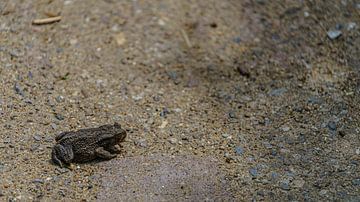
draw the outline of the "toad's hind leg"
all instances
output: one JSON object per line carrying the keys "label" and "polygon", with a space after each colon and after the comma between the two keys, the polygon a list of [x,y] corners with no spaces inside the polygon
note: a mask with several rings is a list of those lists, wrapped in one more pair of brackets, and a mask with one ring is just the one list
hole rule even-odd
{"label": "toad's hind leg", "polygon": [[73,160],[74,156],[73,151],[71,147],[72,146],[64,146],[60,144],[58,144],[54,146],[52,150],[52,160],[61,167],[63,166],[62,163],[62,162],[66,163],[70,163]]}
{"label": "toad's hind leg", "polygon": [[107,151],[102,147],[98,147],[95,151],[96,155],[100,158],[107,159],[111,159],[117,156],[116,154],[112,154],[108,151]]}
{"label": "toad's hind leg", "polygon": [[52,150],[52,155],[51,153],[52,157],[52,160],[53,162],[61,167],[63,167],[63,165],[61,161],[57,156],[57,150],[55,149],[56,145]]}

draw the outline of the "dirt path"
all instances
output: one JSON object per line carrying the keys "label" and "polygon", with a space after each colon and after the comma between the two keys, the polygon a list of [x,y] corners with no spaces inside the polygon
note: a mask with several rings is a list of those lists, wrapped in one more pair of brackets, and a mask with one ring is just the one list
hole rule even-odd
{"label": "dirt path", "polygon": [[[141,185],[142,176],[161,177],[156,166],[146,170],[143,163],[157,155],[174,156],[176,162],[186,159],[201,159],[197,168],[191,160],[184,160],[183,171],[175,168],[172,176],[185,171],[185,178],[191,176],[204,177],[200,184],[220,191],[218,181],[225,179],[227,188],[221,193],[236,200],[312,200],[360,200],[359,190],[360,138],[359,122],[360,4],[355,1],[300,1],[231,0],[172,0],[146,1],[89,0],[85,1],[65,0],[5,0],[0,2],[0,157],[0,200],[96,200],[115,190],[102,182],[109,177],[108,171],[114,172],[114,182],[121,183],[126,175],[138,180],[123,187],[133,188]],[[64,131],[96,126],[119,121],[128,131],[128,137],[124,145],[125,153],[113,161],[76,165],[73,170],[59,168],[51,164],[49,157],[55,134]],[[32,20],[47,17],[46,13],[61,14],[62,20],[57,23],[40,26],[31,25]],[[209,168],[207,176],[198,171],[210,166],[205,159],[216,159],[216,168]],[[221,172],[209,186],[204,182],[217,172]],[[191,200],[191,190],[176,200]],[[132,160],[141,164],[132,170],[130,165]],[[171,163],[162,162],[161,166],[171,168]],[[113,168],[127,162],[130,164],[118,169]],[[155,200],[168,198],[160,194]]]}

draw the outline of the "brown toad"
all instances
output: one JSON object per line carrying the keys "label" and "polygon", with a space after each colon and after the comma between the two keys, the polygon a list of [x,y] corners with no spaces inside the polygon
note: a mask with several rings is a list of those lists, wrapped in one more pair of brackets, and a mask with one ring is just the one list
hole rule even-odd
{"label": "brown toad", "polygon": [[51,156],[54,163],[58,164],[61,167],[63,167],[63,163],[68,164],[74,162],[85,162],[93,160],[97,158],[104,159],[110,159],[116,157],[120,150],[119,144],[125,139],[126,135],[126,131],[121,128],[120,124],[116,123],[113,125],[104,125],[97,128],[82,129],[77,131],[64,132],[59,134],[55,138],[57,144],[53,147]]}

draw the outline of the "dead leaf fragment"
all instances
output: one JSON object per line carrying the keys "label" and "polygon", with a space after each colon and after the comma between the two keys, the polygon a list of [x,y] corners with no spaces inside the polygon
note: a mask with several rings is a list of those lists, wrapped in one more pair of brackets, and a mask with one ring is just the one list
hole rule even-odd
{"label": "dead leaf fragment", "polygon": [[164,120],[160,126],[158,127],[161,129],[165,128],[168,123],[168,121]]}
{"label": "dead leaf fragment", "polygon": [[123,45],[126,41],[126,38],[124,33],[120,32],[121,33],[117,33],[114,37],[116,41],[119,46]]}

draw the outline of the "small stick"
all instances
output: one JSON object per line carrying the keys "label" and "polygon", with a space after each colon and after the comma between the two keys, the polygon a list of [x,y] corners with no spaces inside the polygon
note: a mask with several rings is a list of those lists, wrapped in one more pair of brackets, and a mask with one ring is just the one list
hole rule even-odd
{"label": "small stick", "polygon": [[187,34],[186,33],[182,28],[181,30],[180,30],[183,37],[189,49],[190,47],[191,49],[192,45]]}
{"label": "small stick", "polygon": [[52,23],[57,22],[61,20],[61,16],[55,16],[57,17],[53,17],[41,19],[37,19],[33,20],[32,24],[36,25],[40,25]]}

